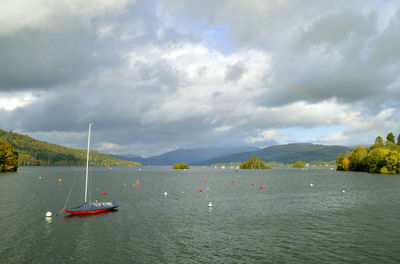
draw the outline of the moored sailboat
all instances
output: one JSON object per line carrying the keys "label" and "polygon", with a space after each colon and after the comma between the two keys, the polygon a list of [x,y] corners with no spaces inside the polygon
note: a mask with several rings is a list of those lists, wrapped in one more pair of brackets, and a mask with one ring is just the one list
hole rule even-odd
{"label": "moored sailboat", "polygon": [[90,142],[90,137],[91,133],[92,121],[89,125],[88,140],[87,158],[86,167],[85,191],[85,200],[83,204],[77,207],[73,208],[64,208],[64,211],[71,214],[93,214],[111,211],[118,207],[118,205],[113,202],[89,202],[87,201],[88,191],[88,174],[89,164]]}

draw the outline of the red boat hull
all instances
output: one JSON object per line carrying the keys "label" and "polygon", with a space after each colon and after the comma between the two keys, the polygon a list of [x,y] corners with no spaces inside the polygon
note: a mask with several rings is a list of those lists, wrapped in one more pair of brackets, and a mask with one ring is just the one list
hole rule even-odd
{"label": "red boat hull", "polygon": [[77,211],[71,211],[64,209],[64,212],[72,214],[94,214],[99,213],[106,212],[114,210],[114,208],[107,208],[109,209],[93,210]]}
{"label": "red boat hull", "polygon": [[119,206],[112,202],[87,202],[75,208],[70,209],[68,208],[64,208],[64,212],[72,214],[96,214],[111,211],[118,207]]}

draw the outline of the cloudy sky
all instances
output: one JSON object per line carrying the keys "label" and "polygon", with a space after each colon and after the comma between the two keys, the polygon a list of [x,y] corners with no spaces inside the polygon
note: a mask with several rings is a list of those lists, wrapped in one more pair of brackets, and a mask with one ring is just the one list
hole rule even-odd
{"label": "cloudy sky", "polygon": [[172,0],[64,0],[60,1],[36,0],[1,0],[0,5],[0,128],[23,133],[48,142],[81,148],[85,147],[89,120],[95,120],[92,143],[97,150],[108,153],[132,153],[149,156],[180,148],[253,145],[260,146],[301,142],[348,145],[369,144],[379,135],[383,136],[392,131],[397,135],[400,131],[400,1],[302,0],[208,0],[194,1]]}

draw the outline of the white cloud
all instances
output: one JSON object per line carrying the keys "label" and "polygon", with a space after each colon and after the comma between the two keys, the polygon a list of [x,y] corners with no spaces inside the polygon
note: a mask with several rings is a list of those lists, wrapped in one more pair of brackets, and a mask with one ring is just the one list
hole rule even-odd
{"label": "white cloud", "polygon": [[4,109],[8,111],[11,111],[19,107],[22,107],[29,104],[34,102],[39,99],[38,96],[35,95],[31,92],[20,92],[16,93],[6,92],[0,92],[0,109]]}
{"label": "white cloud", "polygon": [[252,143],[270,141],[272,140],[277,141],[278,139],[278,134],[277,130],[271,129],[273,130],[266,130],[259,132],[257,137],[248,137],[243,140],[247,143]]}

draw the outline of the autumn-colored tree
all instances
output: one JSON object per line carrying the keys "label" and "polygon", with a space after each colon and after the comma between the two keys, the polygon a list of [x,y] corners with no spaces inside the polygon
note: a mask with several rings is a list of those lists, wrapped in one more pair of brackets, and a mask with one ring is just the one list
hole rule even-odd
{"label": "autumn-colored tree", "polygon": [[16,171],[18,167],[18,152],[9,144],[0,139],[0,172],[12,171]]}

